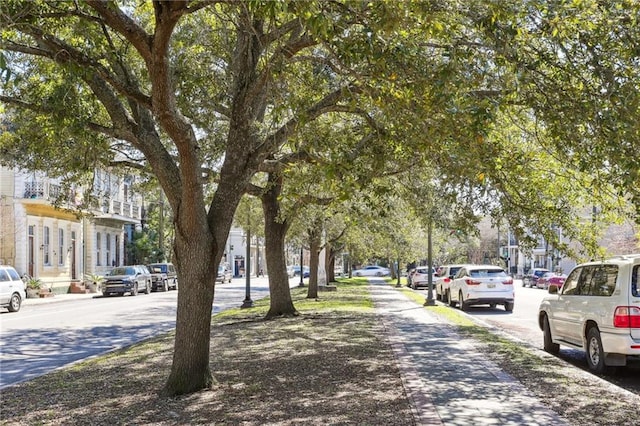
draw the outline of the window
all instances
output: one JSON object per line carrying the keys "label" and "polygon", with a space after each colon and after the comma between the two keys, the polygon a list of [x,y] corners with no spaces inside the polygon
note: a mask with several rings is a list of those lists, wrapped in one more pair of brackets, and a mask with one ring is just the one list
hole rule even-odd
{"label": "window", "polygon": [[615,290],[618,273],[618,266],[614,265],[589,265],[573,271],[565,281],[563,293],[565,295],[600,296],[611,296]]}
{"label": "window", "polygon": [[506,273],[500,269],[478,269],[474,270],[471,270],[469,276],[475,278],[492,278],[505,277]]}
{"label": "window", "polygon": [[572,271],[565,281],[562,290],[562,295],[577,295],[578,280],[581,272],[583,268],[579,268]]}
{"label": "window", "polygon": [[631,286],[632,295],[635,297],[640,297],[640,288],[638,284],[640,277],[640,266],[634,266],[632,273]]}
{"label": "window", "polygon": [[594,272],[589,290],[589,295],[598,296],[611,296],[615,288],[618,274],[618,266],[614,265],[603,265],[594,269]]}
{"label": "window", "polygon": [[98,233],[96,233],[96,266],[101,266],[101,235],[98,231]]}
{"label": "window", "polygon": [[107,266],[111,265],[111,236],[110,234],[106,234],[106,264]]}
{"label": "window", "polygon": [[65,256],[64,255],[65,251],[64,250],[64,231],[63,229],[59,229],[59,238],[58,245],[59,243],[58,260],[58,264],[60,265],[64,265]]}
{"label": "window", "polygon": [[42,245],[43,253],[43,257],[44,265],[50,266],[50,229],[47,225],[43,229],[43,247]]}

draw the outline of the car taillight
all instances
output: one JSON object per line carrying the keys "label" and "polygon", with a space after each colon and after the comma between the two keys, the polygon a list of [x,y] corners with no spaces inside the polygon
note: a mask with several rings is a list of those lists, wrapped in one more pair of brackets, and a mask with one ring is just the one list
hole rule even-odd
{"label": "car taillight", "polygon": [[513,284],[513,280],[510,278],[506,280],[501,283],[507,285],[511,285]]}
{"label": "car taillight", "polygon": [[443,282],[444,281],[446,283],[450,283],[451,281],[451,279],[449,278],[444,278]]}
{"label": "car taillight", "polygon": [[613,321],[614,327],[619,328],[640,328],[640,307],[632,306],[617,306],[614,312],[614,317]]}
{"label": "car taillight", "polygon": [[467,285],[479,285],[482,284],[478,281],[477,281],[470,279],[466,279],[465,281]]}

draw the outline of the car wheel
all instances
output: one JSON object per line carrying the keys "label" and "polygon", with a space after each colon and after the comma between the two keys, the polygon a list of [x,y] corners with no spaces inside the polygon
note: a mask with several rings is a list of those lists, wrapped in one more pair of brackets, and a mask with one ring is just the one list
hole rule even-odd
{"label": "car wheel", "polygon": [[587,334],[587,362],[590,370],[596,373],[601,374],[607,372],[607,367],[604,361],[604,354],[600,334],[597,327],[591,327]]}
{"label": "car wheel", "polygon": [[493,309],[494,307],[495,309],[496,305],[495,303],[491,303],[490,305],[489,303],[489,307]]}
{"label": "car wheel", "polygon": [[469,309],[469,307],[468,302],[464,301],[462,293],[460,291],[459,295],[459,299],[460,309],[463,311],[468,311]]}
{"label": "car wheel", "polygon": [[361,277],[362,276],[361,273],[356,273],[355,276],[357,277]]}
{"label": "car wheel", "polygon": [[109,297],[111,294],[107,292],[103,292],[103,297]]}
{"label": "car wheel", "polygon": [[381,277],[382,275],[382,273],[381,272],[377,272],[376,275],[376,277]]}
{"label": "car wheel", "polygon": [[17,293],[13,293],[10,300],[8,307],[9,312],[17,312],[20,310],[21,304],[21,298],[19,294]]}
{"label": "car wheel", "polygon": [[559,350],[559,344],[553,342],[550,327],[546,314],[543,319],[543,349],[547,352],[553,354],[558,354]]}
{"label": "car wheel", "polygon": [[[514,302],[505,302],[504,307],[505,311],[508,312],[512,312],[514,307]],[[492,306],[495,307],[495,306],[496,305]]]}
{"label": "car wheel", "polygon": [[138,292],[138,285],[139,284],[135,283],[132,290],[130,294],[132,296],[137,296]]}

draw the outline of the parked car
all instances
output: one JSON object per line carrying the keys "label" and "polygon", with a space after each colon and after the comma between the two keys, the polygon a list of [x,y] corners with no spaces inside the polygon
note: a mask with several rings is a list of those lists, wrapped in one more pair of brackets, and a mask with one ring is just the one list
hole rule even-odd
{"label": "parked car", "polygon": [[[164,291],[171,290],[178,290],[178,284],[177,273],[175,267],[172,263],[154,263],[147,266],[152,276],[152,290],[155,291],[159,289]],[[162,281],[158,280],[158,274],[165,277],[166,283]],[[156,276],[154,281],[154,275]]]}
{"label": "parked car", "polygon": [[537,279],[536,284],[536,288],[547,290],[551,284],[555,284],[559,289],[563,284],[566,278],[566,275],[550,272],[548,272],[543,275]]}
{"label": "parked car", "polygon": [[436,299],[448,303],[449,300],[450,286],[451,281],[463,265],[464,264],[455,264],[451,265],[443,265],[437,269],[436,274],[435,283]]}
{"label": "parked car", "polygon": [[147,294],[151,293],[152,284],[151,283],[151,275],[148,269],[145,265],[132,265],[130,266],[115,267],[105,276],[105,280],[103,284],[103,296],[109,296],[113,294],[123,295],[128,292],[131,296],[136,296],[139,292],[143,292]]}
{"label": "parked car", "polygon": [[450,284],[449,305],[453,307],[457,305],[464,311],[473,305],[488,305],[493,308],[497,305],[503,305],[506,312],[512,312],[514,307],[514,295],[513,280],[500,266],[486,265],[468,265],[461,267]]}
{"label": "parked car", "polygon": [[148,270],[149,269],[151,280],[152,291],[163,291],[165,292],[169,290],[167,278],[167,274],[162,272],[161,268],[157,267],[153,267],[152,265],[147,265]]}
{"label": "parked car", "polygon": [[353,270],[352,274],[357,277],[376,276],[374,277],[390,276],[390,271],[388,268],[376,265],[369,265],[359,269]]}
{"label": "parked car", "polygon": [[529,272],[524,275],[522,280],[523,284],[522,283],[523,287],[527,287],[527,286],[532,288],[536,285],[538,278],[542,277],[546,273],[551,272],[547,269],[543,268],[531,268]]}
{"label": "parked car", "polygon": [[[417,289],[421,287],[427,287],[428,285],[429,276],[430,268],[427,266],[417,266],[413,271],[411,278],[411,286],[413,289]],[[431,269],[432,283],[433,283],[435,278],[434,276],[433,269]]]}
{"label": "parked car", "polygon": [[219,282],[223,284],[226,282],[231,282],[232,277],[232,273],[230,269],[227,265],[223,264],[222,264],[220,265],[219,265],[216,278],[216,282]]}
{"label": "parked car", "polygon": [[[287,274],[289,278],[291,278],[295,276],[296,268],[295,266],[289,265],[291,266],[287,266]],[[299,268],[298,266],[298,270],[299,272]]]}
{"label": "parked car", "polygon": [[546,352],[557,354],[561,345],[580,350],[585,352],[589,369],[597,373],[606,373],[611,367],[625,366],[629,357],[640,359],[640,254],[615,257],[601,262],[591,262],[578,265],[569,273],[561,289],[554,285],[549,286],[549,295],[544,298],[539,307],[538,320],[539,326],[543,333],[543,346]]}
{"label": "parked car", "polygon": [[[297,265],[292,266],[292,267],[294,275],[292,276],[300,276],[300,267],[301,266]],[[308,266],[304,266],[303,269],[303,278],[308,278],[310,274],[310,269]]]}
{"label": "parked car", "polygon": [[11,312],[17,312],[20,310],[22,302],[26,297],[25,288],[25,284],[18,273],[12,266],[4,265],[0,265],[0,307],[6,308]]}

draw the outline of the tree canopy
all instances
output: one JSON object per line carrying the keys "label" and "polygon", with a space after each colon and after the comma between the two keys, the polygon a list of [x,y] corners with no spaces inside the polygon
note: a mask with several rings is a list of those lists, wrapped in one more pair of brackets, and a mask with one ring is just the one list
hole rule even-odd
{"label": "tree canopy", "polygon": [[[607,213],[627,214],[624,200],[640,206],[638,184],[638,4],[632,1],[546,1],[500,2],[480,0],[465,2],[415,1],[400,2],[316,1],[120,1],[50,2],[42,0],[6,0],[0,3],[0,97],[6,129],[0,136],[1,161],[47,171],[70,181],[85,178],[92,168],[129,166],[156,177],[173,212],[174,258],[181,282],[173,366],[164,391],[171,395],[195,391],[214,384],[209,369],[209,330],[216,271],[238,203],[258,182],[267,182],[262,196],[277,199],[285,169],[301,160],[319,167],[323,190],[331,192],[332,184],[371,189],[361,196],[380,204],[397,188],[392,175],[421,173],[403,183],[425,189],[421,176],[449,207],[443,214],[413,209],[444,224],[471,223],[480,212],[504,220],[523,237],[531,232],[548,233],[555,225],[571,230],[591,248],[579,206],[597,203]],[[257,173],[265,173],[268,178],[254,181]],[[540,199],[534,210],[527,200]],[[273,224],[280,213],[269,212]],[[266,238],[282,239],[266,231]]]}

